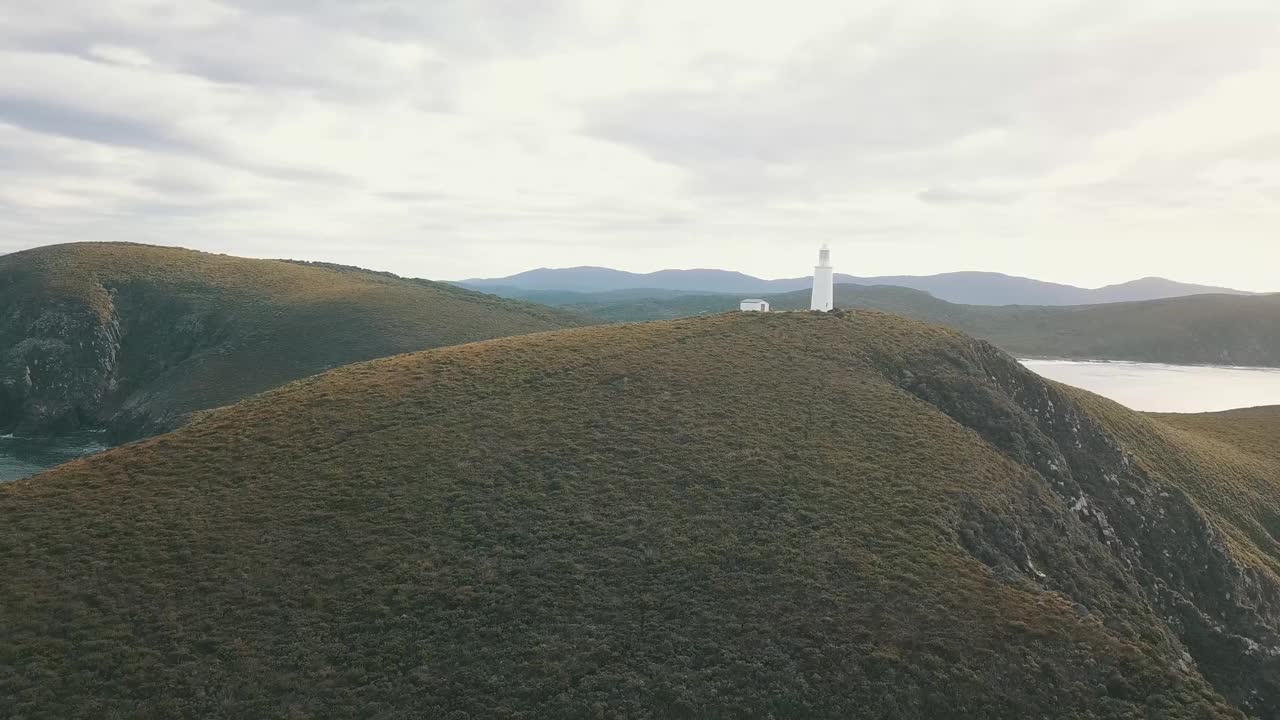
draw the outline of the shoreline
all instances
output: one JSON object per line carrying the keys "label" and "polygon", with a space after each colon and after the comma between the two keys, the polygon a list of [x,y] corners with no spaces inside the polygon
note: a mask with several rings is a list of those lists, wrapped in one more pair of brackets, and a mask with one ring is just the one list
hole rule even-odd
{"label": "shoreline", "polygon": [[1087,364],[1108,364],[1184,368],[1199,368],[1252,371],[1265,371],[1280,372],[1280,367],[1274,366],[1229,365],[1202,363],[1181,363],[1120,359],[1067,357],[1055,356],[1033,356],[1013,355],[1019,363],[1032,362],[1045,362]]}

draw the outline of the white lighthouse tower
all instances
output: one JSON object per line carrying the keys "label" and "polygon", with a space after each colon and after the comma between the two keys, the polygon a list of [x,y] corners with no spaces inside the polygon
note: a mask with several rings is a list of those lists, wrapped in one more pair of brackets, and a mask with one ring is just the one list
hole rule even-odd
{"label": "white lighthouse tower", "polygon": [[830,251],[825,242],[820,249],[818,265],[815,267],[811,299],[811,309],[826,312],[832,310],[834,302],[833,269],[830,262]]}

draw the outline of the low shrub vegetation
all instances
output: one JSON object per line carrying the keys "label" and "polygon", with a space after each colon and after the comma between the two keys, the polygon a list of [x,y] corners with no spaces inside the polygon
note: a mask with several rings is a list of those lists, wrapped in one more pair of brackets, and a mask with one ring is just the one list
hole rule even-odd
{"label": "low shrub vegetation", "polygon": [[[874,312],[749,314],[564,330],[427,351],[346,366],[201,415],[182,429],[0,487],[1,608],[0,715],[8,717],[495,717],[1240,718],[1275,700],[1274,662],[1218,641],[1249,636],[1262,647],[1274,647],[1278,550],[1255,528],[1280,506],[1277,460],[1264,454],[1234,455],[1228,444],[1036,378],[990,346],[949,330]],[[1200,568],[1210,558],[1239,574],[1221,578]],[[1213,620],[1222,633],[1193,624],[1197,615]]]}

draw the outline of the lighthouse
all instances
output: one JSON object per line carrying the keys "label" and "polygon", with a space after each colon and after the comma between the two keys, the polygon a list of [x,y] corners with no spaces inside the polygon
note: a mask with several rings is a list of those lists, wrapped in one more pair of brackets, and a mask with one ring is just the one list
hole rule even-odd
{"label": "lighthouse", "polygon": [[811,310],[827,312],[833,309],[834,294],[833,281],[833,269],[830,262],[830,251],[825,242],[819,251],[819,264],[815,267],[811,299]]}

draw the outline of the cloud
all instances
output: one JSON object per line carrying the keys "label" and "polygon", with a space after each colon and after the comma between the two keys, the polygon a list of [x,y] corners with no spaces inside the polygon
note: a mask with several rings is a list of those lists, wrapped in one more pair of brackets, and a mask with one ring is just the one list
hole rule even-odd
{"label": "cloud", "polygon": [[145,66],[151,64],[152,60],[144,53],[134,48],[105,44],[93,44],[86,50],[89,56],[103,60],[110,63],[133,66]]}
{"label": "cloud", "polygon": [[942,186],[934,186],[920,192],[917,196],[921,201],[932,204],[946,205],[972,203],[995,204],[1005,204],[1016,201],[1018,196],[1013,193],[1005,192],[964,189]]}
{"label": "cloud", "polygon": [[[1251,68],[1276,36],[1274,11],[1175,15],[1158,24],[1114,25],[1111,14],[1066,17],[1051,13],[1013,34],[996,15],[983,21],[961,14],[925,18],[900,41],[887,29],[900,23],[876,19],[844,28],[747,84],[712,83],[705,87],[638,93],[600,103],[589,119],[588,130],[603,138],[633,146],[663,161],[686,167],[704,179],[704,191],[733,193],[744,187],[733,178],[752,177],[768,192],[919,182],[922,171],[964,181],[993,177],[1034,178],[1070,161],[1101,136],[1173,109],[1211,88],[1226,75]],[[965,152],[966,142],[983,135],[1003,138],[980,153]]]}
{"label": "cloud", "polygon": [[169,128],[159,123],[149,123],[145,119],[117,116],[82,108],[61,105],[47,100],[14,96],[0,97],[0,121],[38,133],[57,135],[88,141],[129,147],[184,151],[191,150],[193,146],[175,135]]}
{"label": "cloud", "polygon": [[[153,240],[224,252],[333,260],[440,278],[504,274],[534,266],[598,264],[645,271],[673,266],[724,266],[763,275],[803,275],[816,244],[828,240],[865,275],[980,268],[1096,285],[1154,273],[1265,289],[1274,281],[1262,268],[1280,263],[1277,153],[1280,118],[1280,6],[1260,0],[1006,3],[995,0],[779,4],[676,0],[377,0],[10,0],[0,5],[0,229],[7,247],[86,239]],[[1215,260],[1198,251],[1212,237]]]}
{"label": "cloud", "polygon": [[427,45],[461,56],[528,55],[555,49],[568,39],[565,34],[581,28],[579,4],[559,0],[435,0],[427,4],[416,0],[384,0],[374,3],[355,3],[344,0],[230,0],[229,6],[268,22],[286,19],[315,27],[328,28],[367,38],[400,43]]}

